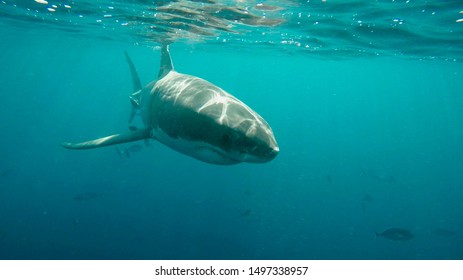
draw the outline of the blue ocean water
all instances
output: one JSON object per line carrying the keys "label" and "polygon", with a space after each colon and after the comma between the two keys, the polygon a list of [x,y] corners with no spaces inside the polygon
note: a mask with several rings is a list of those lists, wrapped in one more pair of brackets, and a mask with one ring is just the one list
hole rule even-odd
{"label": "blue ocean water", "polygon": [[[4,1],[0,2],[0,59],[1,63],[0,142],[0,259],[463,259],[463,94],[463,4],[458,1],[77,1]],[[114,147],[72,152],[61,147],[60,142],[92,139],[125,131],[130,111],[131,79],[123,51],[130,53],[144,84],[155,79],[159,69],[159,41],[171,40],[171,53],[177,71],[202,77],[230,92],[261,114],[271,126],[280,147],[279,157],[266,164],[210,165],[188,157],[155,142],[148,148],[143,142],[118,145],[130,151],[121,157]],[[376,235],[390,228],[402,228],[414,234],[411,240],[396,241]]]}

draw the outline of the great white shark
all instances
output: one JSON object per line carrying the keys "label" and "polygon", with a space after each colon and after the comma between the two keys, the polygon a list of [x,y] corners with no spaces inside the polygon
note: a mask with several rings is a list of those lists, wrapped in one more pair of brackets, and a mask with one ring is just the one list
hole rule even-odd
{"label": "great white shark", "polygon": [[265,163],[275,158],[280,151],[271,128],[261,116],[241,101],[214,84],[195,76],[180,73],[175,71],[172,62],[168,45],[161,45],[161,64],[158,78],[143,87],[138,76],[135,66],[126,52],[126,58],[131,72],[134,92],[130,97],[132,111],[129,123],[139,114],[145,127],[138,129],[130,125],[130,131],[101,138],[78,143],[64,142],[62,146],[69,149],[89,149],[147,139],[154,139],[177,151],[207,163],[223,165],[230,165],[244,162],[255,163]]}

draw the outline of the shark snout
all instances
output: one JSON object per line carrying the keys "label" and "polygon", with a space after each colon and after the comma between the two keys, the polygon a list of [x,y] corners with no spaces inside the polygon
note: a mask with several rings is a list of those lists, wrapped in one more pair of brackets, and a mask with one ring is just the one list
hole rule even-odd
{"label": "shark snout", "polygon": [[279,148],[276,144],[275,146],[271,145],[272,146],[268,146],[264,149],[265,151],[263,154],[262,152],[256,161],[253,162],[261,163],[265,163],[270,161],[274,159],[279,153]]}
{"label": "shark snout", "polygon": [[268,152],[267,160],[270,161],[274,159],[279,153],[279,147],[277,146],[273,146],[275,147],[271,147],[271,149],[269,153]]}
{"label": "shark snout", "polygon": [[264,163],[268,162],[272,160],[278,155],[279,151],[279,147],[277,146],[267,146],[263,147],[261,146],[258,150],[260,151],[258,152],[250,153],[242,155],[242,157],[240,161],[244,162],[253,163]]}
{"label": "shark snout", "polygon": [[279,154],[279,148],[280,147],[277,146],[273,147],[273,148],[270,154],[272,160],[273,159]]}

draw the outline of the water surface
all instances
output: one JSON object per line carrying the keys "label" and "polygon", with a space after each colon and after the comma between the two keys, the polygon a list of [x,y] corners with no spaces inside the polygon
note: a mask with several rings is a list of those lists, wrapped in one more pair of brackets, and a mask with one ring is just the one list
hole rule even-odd
{"label": "water surface", "polygon": [[[0,2],[0,48],[1,74],[0,131],[0,259],[462,259],[463,148],[463,65],[463,5],[458,1],[89,1],[5,1]],[[62,141],[91,139],[127,130],[132,86],[123,51],[129,51],[144,84],[156,78],[159,65],[159,41],[173,41],[171,48],[176,70],[207,79],[235,95],[262,115],[272,126],[281,152],[273,162],[259,165],[214,166],[194,160],[155,142],[149,147],[130,152],[130,157],[120,157],[114,147],[83,151],[68,151],[59,146]],[[389,228],[403,228],[413,233],[414,239],[399,242],[374,236]]]}

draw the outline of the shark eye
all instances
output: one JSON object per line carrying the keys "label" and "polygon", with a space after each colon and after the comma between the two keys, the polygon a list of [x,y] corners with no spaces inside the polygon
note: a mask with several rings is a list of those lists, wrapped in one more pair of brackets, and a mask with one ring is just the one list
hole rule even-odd
{"label": "shark eye", "polygon": [[232,137],[228,134],[222,134],[220,141],[222,146],[227,149],[230,149],[232,145],[233,139],[232,141]]}
{"label": "shark eye", "polygon": [[222,142],[223,144],[227,144],[230,143],[231,140],[229,135],[227,134],[223,134],[222,137]]}

